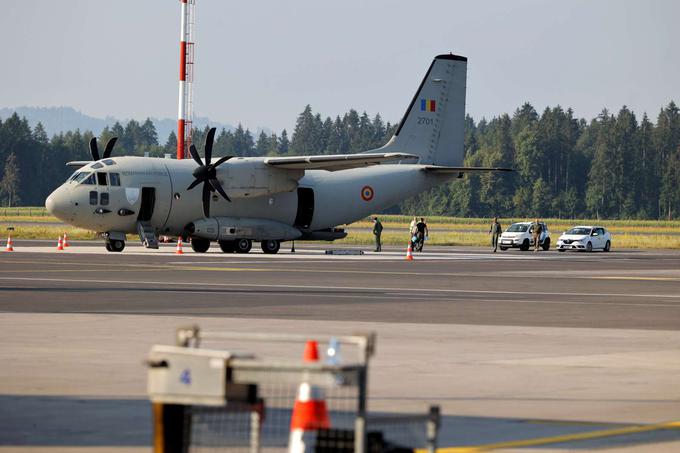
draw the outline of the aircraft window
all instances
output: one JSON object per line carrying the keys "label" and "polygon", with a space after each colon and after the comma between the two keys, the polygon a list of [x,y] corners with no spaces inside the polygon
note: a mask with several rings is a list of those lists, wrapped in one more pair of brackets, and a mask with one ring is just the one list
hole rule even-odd
{"label": "aircraft window", "polygon": [[109,177],[110,185],[113,186],[120,186],[120,178],[119,173],[109,173]]}
{"label": "aircraft window", "polygon": [[107,174],[102,172],[98,172],[96,173],[97,177],[97,181],[98,185],[106,186],[107,184]]}
{"label": "aircraft window", "polygon": [[100,204],[103,205],[108,205],[109,203],[109,194],[105,192],[100,194]]}
{"label": "aircraft window", "polygon": [[97,162],[93,164],[92,164],[91,168],[94,169],[104,168],[103,167],[103,165],[101,163]]}
{"label": "aircraft window", "polygon": [[88,175],[87,178],[82,181],[82,184],[93,185],[97,184],[96,183],[95,177],[94,173],[92,173]]}
{"label": "aircraft window", "polygon": [[105,165],[110,166],[115,165],[116,163],[114,160],[110,159],[106,159],[102,161]]}
{"label": "aircraft window", "polygon": [[98,197],[98,192],[96,191],[90,191],[89,194],[89,199],[90,205],[97,205]]}
{"label": "aircraft window", "polygon": [[88,173],[86,172],[75,172],[70,179],[75,182],[78,183],[82,181],[83,179],[87,177]]}

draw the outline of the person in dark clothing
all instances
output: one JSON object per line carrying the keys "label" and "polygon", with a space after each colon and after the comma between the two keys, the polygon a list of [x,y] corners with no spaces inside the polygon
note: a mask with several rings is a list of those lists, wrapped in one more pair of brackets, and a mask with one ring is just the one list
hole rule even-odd
{"label": "person in dark clothing", "polygon": [[376,246],[375,251],[376,252],[381,252],[381,235],[383,228],[383,227],[381,223],[377,217],[373,217],[374,224],[373,233],[375,237]]}
{"label": "person in dark clothing", "polygon": [[414,250],[422,251],[425,239],[429,234],[428,228],[425,222],[424,218],[420,218],[420,221],[416,225],[416,242],[414,246]]}
{"label": "person in dark clothing", "polygon": [[490,227],[489,234],[491,234],[491,243],[493,248],[493,252],[496,253],[498,245],[499,238],[502,232],[502,228],[499,222],[497,217],[495,217]]}

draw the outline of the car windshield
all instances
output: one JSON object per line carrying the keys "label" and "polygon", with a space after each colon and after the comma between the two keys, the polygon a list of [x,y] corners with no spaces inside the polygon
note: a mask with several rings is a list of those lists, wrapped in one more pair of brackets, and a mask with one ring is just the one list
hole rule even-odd
{"label": "car windshield", "polygon": [[566,234],[573,235],[589,235],[591,231],[591,228],[577,227],[569,230]]}
{"label": "car windshield", "polygon": [[525,232],[528,230],[529,226],[528,224],[512,224],[507,230],[507,232]]}

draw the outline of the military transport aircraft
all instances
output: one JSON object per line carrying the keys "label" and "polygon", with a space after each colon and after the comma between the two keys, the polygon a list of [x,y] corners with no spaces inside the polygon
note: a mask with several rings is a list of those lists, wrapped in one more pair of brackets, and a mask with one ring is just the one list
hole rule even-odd
{"label": "military transport aircraft", "polygon": [[80,168],[46,199],[47,211],[70,225],[103,233],[107,250],[118,253],[124,249],[127,234],[138,233],[145,247],[158,248],[157,234],[190,238],[193,251],[206,252],[215,240],[224,252],[249,253],[253,241],[259,241],[264,253],[277,253],[283,240],[333,240],[345,237],[346,233],[336,226],[350,223],[382,210],[428,189],[473,171],[508,171],[502,168],[462,167],[463,152],[467,57],[448,54],[435,57],[393,137],[382,148],[357,154],[272,157],[242,157],[226,156],[213,161],[212,151],[215,129],[208,132],[202,160],[193,144],[189,150],[193,159],[181,160],[130,156],[110,157],[116,138],[109,140],[101,157],[94,137],[90,143],[93,162],[69,162]]}

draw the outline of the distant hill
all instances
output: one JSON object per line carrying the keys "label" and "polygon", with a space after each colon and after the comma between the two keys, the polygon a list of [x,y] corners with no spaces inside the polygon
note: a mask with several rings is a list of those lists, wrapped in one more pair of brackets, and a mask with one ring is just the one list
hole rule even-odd
{"label": "distant hill", "polygon": [[[61,132],[72,131],[78,129],[82,131],[89,130],[98,135],[107,126],[112,126],[117,120],[124,126],[130,118],[122,120],[112,117],[98,118],[87,115],[70,107],[18,107],[16,108],[0,108],[0,119],[5,119],[9,117],[15,112],[21,117],[26,117],[32,128],[40,121],[50,137]],[[165,143],[171,131],[176,131],[178,120],[167,118],[160,119],[151,117],[156,129],[161,145]],[[234,130],[235,126],[210,121],[208,117],[194,117],[194,126],[201,129],[208,125],[221,129]],[[257,128],[251,131],[256,138],[261,129],[270,134],[267,128]],[[147,118],[135,118],[138,122],[143,122]]]}

